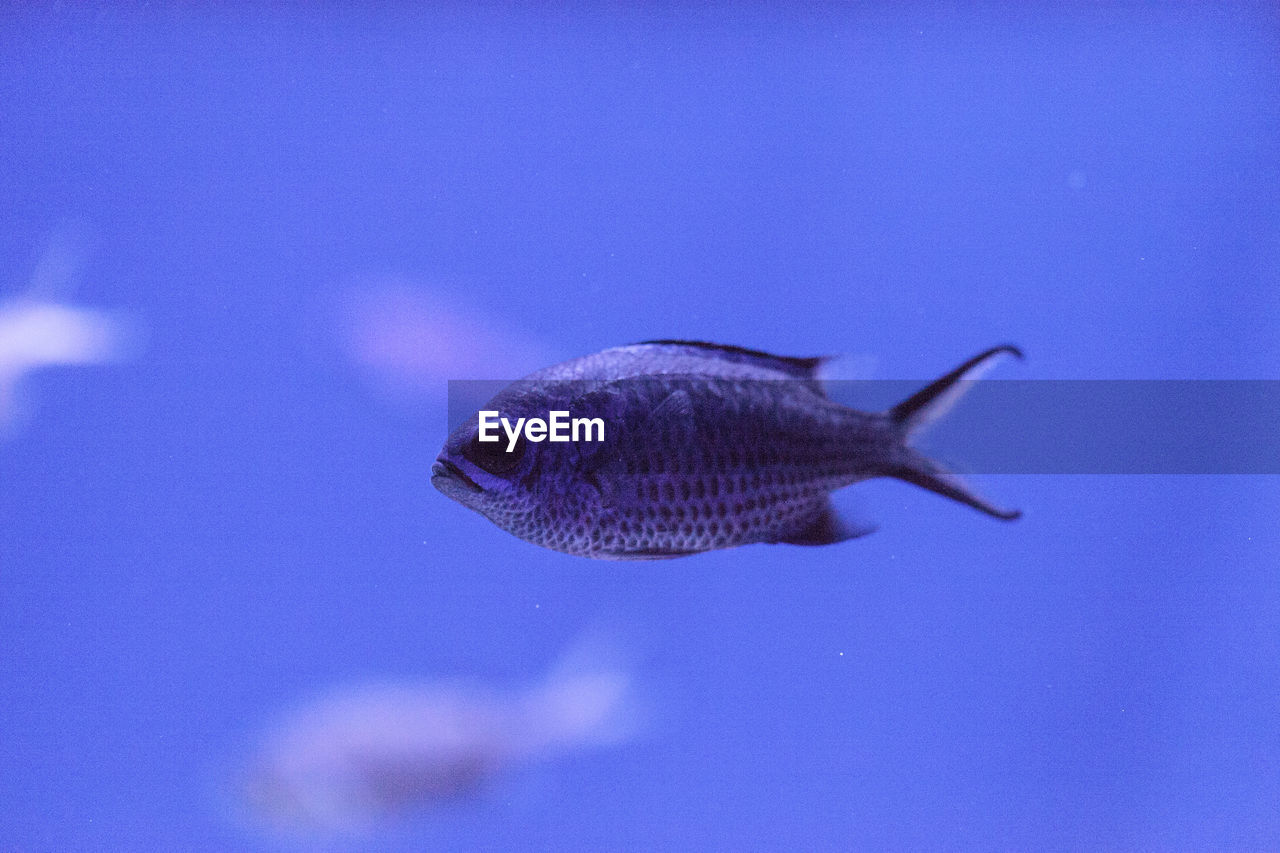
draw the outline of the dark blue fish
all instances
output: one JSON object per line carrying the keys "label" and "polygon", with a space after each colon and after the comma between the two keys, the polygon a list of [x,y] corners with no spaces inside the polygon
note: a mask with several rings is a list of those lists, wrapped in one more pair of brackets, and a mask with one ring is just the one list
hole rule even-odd
{"label": "dark blue fish", "polygon": [[564,552],[602,559],[662,559],[756,542],[830,545],[871,531],[839,520],[829,502],[829,492],[872,477],[896,477],[1009,521],[1021,513],[996,508],[967,490],[959,480],[909,445],[910,437],[942,412],[968,384],[956,384],[1002,352],[1022,357],[1014,346],[997,346],[972,358],[886,412],[857,411],[828,399],[815,373],[825,359],[781,357],[737,347],[687,341],[654,341],[610,349],[541,370],[503,390],[485,406],[515,424],[519,418],[543,418],[557,410],[604,421],[604,441],[542,442],[480,442],[476,415],[451,435],[432,469],[432,483],[444,494],[477,511],[517,537]]}

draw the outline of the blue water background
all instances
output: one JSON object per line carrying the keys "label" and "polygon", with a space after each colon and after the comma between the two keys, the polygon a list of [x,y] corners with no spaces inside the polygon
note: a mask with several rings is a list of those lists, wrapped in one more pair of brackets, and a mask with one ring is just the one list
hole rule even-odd
{"label": "blue water background", "polygon": [[339,295],[391,278],[566,357],[645,338],[694,337],[795,354],[850,353],[878,377],[928,379],[990,344],[1017,342],[1030,358],[998,369],[1007,378],[1280,379],[1280,19],[1269,5],[881,5],[856,9],[568,5],[533,14],[496,6],[266,7],[86,5],[6,8],[0,20],[0,293],[20,293],[51,234],[72,226],[88,246],[72,302],[126,311],[145,327],[145,345],[129,363],[39,373],[25,388],[35,412],[23,432],[0,446],[0,847],[19,850],[268,848],[225,818],[210,781],[267,716],[328,685],[369,677],[469,677],[497,685],[528,685],[587,630],[622,634],[651,709],[648,730],[633,742],[507,773],[480,797],[387,831],[377,843],[411,849],[1280,848],[1280,505],[1274,477],[979,477],[981,492],[1027,514],[1006,525],[900,483],[859,485],[842,503],[881,525],[875,536],[829,548],[754,547],[661,563],[596,563],[527,546],[432,490],[426,475],[445,434],[445,385],[407,404],[379,391],[337,342]]}

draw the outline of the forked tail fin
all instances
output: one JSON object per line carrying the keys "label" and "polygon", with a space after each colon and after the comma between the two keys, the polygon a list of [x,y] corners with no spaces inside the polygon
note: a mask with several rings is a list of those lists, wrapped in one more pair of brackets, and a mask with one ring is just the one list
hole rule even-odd
{"label": "forked tail fin", "polygon": [[968,489],[960,479],[915,450],[907,448],[907,461],[889,471],[889,475],[965,504],[993,517],[1003,520],[1015,520],[1021,517],[1021,511],[1001,508],[988,502]]}
{"label": "forked tail fin", "polygon": [[965,504],[999,519],[1013,520],[1022,516],[1020,511],[1003,509],[992,505],[968,490],[961,480],[927,457],[906,445],[911,437],[946,413],[970,386],[961,380],[973,380],[988,368],[998,354],[1010,354],[1020,359],[1024,356],[1019,349],[1010,345],[1002,345],[985,351],[968,360],[895,406],[887,413],[890,420],[900,431],[905,452],[901,462],[890,469],[887,474]]}
{"label": "forked tail fin", "polygon": [[968,386],[956,384],[964,380],[974,380],[987,370],[996,356],[1008,353],[1022,360],[1023,354],[1019,349],[1011,345],[1002,345],[987,350],[971,358],[890,409],[889,414],[891,420],[902,428],[908,436],[918,431],[939,418],[968,390]]}

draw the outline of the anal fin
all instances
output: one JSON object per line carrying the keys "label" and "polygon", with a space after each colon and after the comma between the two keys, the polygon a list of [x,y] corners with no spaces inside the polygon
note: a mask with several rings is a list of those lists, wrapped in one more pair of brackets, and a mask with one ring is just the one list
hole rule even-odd
{"label": "anal fin", "polygon": [[811,519],[809,523],[793,533],[778,539],[779,543],[808,546],[829,545],[870,534],[878,528],[875,524],[850,522],[839,515],[831,504],[829,499],[824,499],[818,511]]}

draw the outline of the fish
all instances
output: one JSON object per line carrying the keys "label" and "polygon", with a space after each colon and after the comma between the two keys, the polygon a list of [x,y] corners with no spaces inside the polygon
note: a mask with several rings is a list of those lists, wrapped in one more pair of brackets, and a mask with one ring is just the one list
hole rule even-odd
{"label": "fish", "polygon": [[315,843],[370,834],[447,805],[478,798],[514,767],[555,761],[584,750],[621,745],[642,726],[643,712],[631,674],[610,658],[615,656],[585,645],[571,651],[540,681],[522,690],[499,689],[468,681],[385,681],[334,687],[285,713],[251,740],[247,754],[230,768],[221,792],[229,818],[272,837]]}
{"label": "fish", "polygon": [[439,491],[519,538],[561,552],[595,559],[632,560],[672,558],[757,543],[815,546],[839,543],[872,532],[875,526],[845,520],[832,508],[831,492],[870,478],[891,477],[919,486],[1002,520],[1016,520],[1022,513],[989,504],[944,467],[911,446],[911,440],[946,411],[972,383],[967,382],[999,356],[1024,357],[1017,347],[1005,344],[981,352],[884,412],[863,412],[829,399],[818,374],[827,357],[786,357],[736,346],[684,340],[655,340],[605,350],[545,368],[504,388],[479,411],[496,411],[509,420],[547,418],[553,410],[604,421],[601,441],[556,442],[544,441],[479,441],[480,412],[452,432],[432,467],[431,482]]}
{"label": "fish", "polygon": [[139,337],[129,318],[119,313],[85,307],[68,301],[66,296],[79,263],[77,255],[68,244],[69,236],[55,234],[42,256],[26,292],[0,301],[0,439],[14,435],[27,420],[31,409],[20,393],[25,380],[34,373],[50,368],[89,365],[125,360],[136,348]]}

